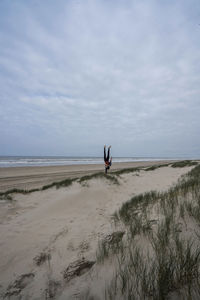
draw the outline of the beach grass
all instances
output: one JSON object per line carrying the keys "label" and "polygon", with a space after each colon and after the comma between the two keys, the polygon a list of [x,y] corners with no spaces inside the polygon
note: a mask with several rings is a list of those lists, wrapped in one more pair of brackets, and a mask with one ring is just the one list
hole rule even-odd
{"label": "beach grass", "polygon": [[121,176],[119,175],[135,172],[140,172],[141,168],[139,167],[135,168],[126,168],[114,171],[111,171],[111,174],[118,176]]}
{"label": "beach grass", "polygon": [[106,174],[103,172],[100,172],[89,175],[83,176],[79,178],[68,178],[60,181],[52,182],[51,184],[45,185],[44,186],[40,188],[28,189],[21,189],[15,188],[8,190],[4,192],[0,192],[0,200],[4,199],[11,200],[11,196],[10,195],[15,193],[22,194],[29,194],[35,192],[42,191],[55,187],[58,189],[64,187],[68,187],[72,185],[74,183],[72,182],[77,182],[81,183],[86,182],[93,179],[102,178],[107,180],[113,184],[119,185],[119,181],[118,180],[114,175]]}
{"label": "beach grass", "polygon": [[111,234],[106,236],[103,240],[98,243],[98,246],[96,254],[97,260],[97,262],[101,262],[105,260],[109,255],[111,253],[117,253],[122,245],[122,239],[125,233],[124,231],[116,231]]}
{"label": "beach grass", "polygon": [[0,196],[0,201],[13,201],[13,199],[11,195],[9,194],[3,194],[1,195]]}
{"label": "beach grass", "polygon": [[111,182],[111,183],[119,185],[119,182],[115,176],[108,174],[103,173],[105,172],[97,172],[99,173],[95,173],[90,175],[83,176],[77,181],[80,183],[94,179],[100,178],[101,179],[105,179]]}
{"label": "beach grass", "polygon": [[8,190],[4,192],[0,192],[0,197],[5,196],[7,196],[14,193],[26,194],[42,190],[38,188],[28,190],[24,189],[13,188],[13,189]]}
{"label": "beach grass", "polygon": [[[200,296],[200,291],[199,287],[200,281],[200,189],[200,165],[197,165],[189,172],[179,180],[177,184],[165,192],[159,193],[154,191],[133,197],[123,205],[118,211],[114,213],[113,218],[118,228],[124,228],[124,234],[117,248],[106,243],[105,240],[99,242],[97,254],[97,260],[99,264],[106,264],[108,260],[115,261],[115,271],[111,280],[107,285],[105,289],[105,299],[171,299],[178,297],[181,299],[198,299]],[[190,228],[191,234],[186,234],[192,217],[197,227]]]}
{"label": "beach grass", "polygon": [[30,189],[18,189],[16,188],[8,190],[4,192],[0,192],[0,200],[2,196],[3,197],[6,197],[10,196],[11,198],[10,194],[18,193],[19,194],[29,194],[34,192],[43,191],[53,187],[59,188],[62,187],[66,187],[70,186],[73,182],[77,180],[77,178],[73,178],[75,179],[68,179],[57,182],[54,182],[50,184],[44,186],[40,188]]}
{"label": "beach grass", "polygon": [[190,160],[182,160],[184,161],[179,161],[172,164],[171,163],[171,167],[176,168],[180,168],[190,166],[194,166],[198,164],[198,162]]}
{"label": "beach grass", "polygon": [[171,163],[168,163],[166,164],[154,165],[144,169],[146,170],[144,171],[152,171],[162,167],[166,167],[171,165]]}

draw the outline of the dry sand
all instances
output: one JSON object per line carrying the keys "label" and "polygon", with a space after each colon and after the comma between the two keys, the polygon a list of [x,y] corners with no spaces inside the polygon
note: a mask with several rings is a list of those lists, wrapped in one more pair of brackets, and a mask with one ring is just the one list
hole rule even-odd
{"label": "dry sand", "polygon": [[[179,168],[164,167],[151,171],[143,171],[121,175],[119,179],[121,185],[115,185],[104,179],[93,179],[82,184],[75,182],[72,186],[58,189],[53,188],[40,192],[35,192],[27,195],[13,194],[14,202],[0,201],[0,255],[0,297],[7,299],[82,299],[81,294],[91,283],[95,272],[95,264],[88,272],[69,281],[63,278],[64,272],[71,263],[83,258],[89,261],[95,262],[98,241],[113,231],[112,214],[134,195],[152,190],[162,191],[167,189],[177,182],[179,177],[189,171],[192,167]],[[6,187],[35,187],[36,182],[42,184],[71,175],[75,176],[93,172],[103,168],[99,166],[88,166],[58,167],[24,168],[10,168],[1,176],[2,190]],[[133,167],[133,164],[119,164],[115,168]],[[142,163],[147,166],[156,163]],[[110,274],[107,269],[105,274]],[[47,174],[48,180],[44,179]],[[43,258],[40,253],[44,253]],[[142,164],[138,162],[137,166]],[[26,181],[23,186],[23,180]]]}

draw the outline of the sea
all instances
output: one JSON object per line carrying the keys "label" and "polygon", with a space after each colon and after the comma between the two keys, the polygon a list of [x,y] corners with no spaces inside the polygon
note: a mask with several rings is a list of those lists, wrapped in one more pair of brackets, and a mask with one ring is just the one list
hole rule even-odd
{"label": "sea", "polygon": [[[0,167],[13,167],[36,166],[55,166],[68,165],[89,164],[99,164],[103,163],[103,157],[79,157],[57,156],[0,156]],[[173,159],[176,160],[181,158],[157,157],[114,157],[113,159],[113,163],[116,162],[133,162],[148,161],[171,160]]]}

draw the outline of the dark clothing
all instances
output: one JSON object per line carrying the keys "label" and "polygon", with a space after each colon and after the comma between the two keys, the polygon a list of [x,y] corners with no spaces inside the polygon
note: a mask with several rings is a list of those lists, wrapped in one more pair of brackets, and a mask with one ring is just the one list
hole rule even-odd
{"label": "dark clothing", "polygon": [[109,162],[110,152],[110,148],[108,148],[107,157],[106,154],[106,149],[104,146],[104,162]]}
{"label": "dark clothing", "polygon": [[106,149],[104,146],[104,156],[105,168],[105,172],[107,175],[107,170],[111,168],[110,167],[112,164],[112,158],[110,161],[110,148],[108,148],[107,157],[106,154]]}

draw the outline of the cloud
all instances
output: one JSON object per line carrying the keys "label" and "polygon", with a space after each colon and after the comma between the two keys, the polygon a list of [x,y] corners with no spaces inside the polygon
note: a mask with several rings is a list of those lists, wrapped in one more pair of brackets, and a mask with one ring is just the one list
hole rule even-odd
{"label": "cloud", "polygon": [[[105,143],[112,143],[117,155],[176,155],[188,153],[188,155],[200,155],[198,138],[200,103],[199,99],[200,33],[198,16],[199,6],[197,1],[176,1],[164,3],[160,1],[85,1],[60,1],[56,3],[50,0],[47,4],[37,1],[23,1],[12,4],[4,0],[1,2],[0,41],[2,46],[0,50],[0,103],[2,108],[0,124],[2,136],[1,140],[5,150],[1,154],[35,154],[57,154],[98,155],[97,150]],[[25,141],[16,147],[12,140],[20,137]]]}

